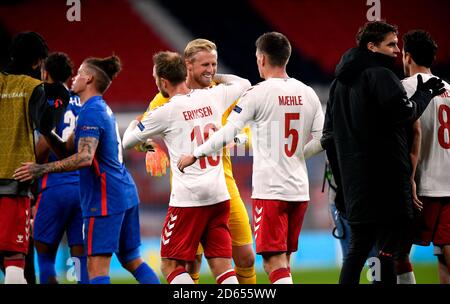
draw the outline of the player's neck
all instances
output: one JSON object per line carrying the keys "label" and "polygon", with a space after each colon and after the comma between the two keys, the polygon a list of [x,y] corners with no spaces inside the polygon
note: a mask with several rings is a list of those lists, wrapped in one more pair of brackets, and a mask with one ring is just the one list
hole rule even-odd
{"label": "player's neck", "polygon": [[411,75],[414,75],[418,73],[428,74],[432,74],[430,68],[424,67],[425,66],[412,65],[410,69]]}
{"label": "player's neck", "polygon": [[273,67],[269,69],[267,69],[264,73],[264,79],[275,78],[280,78],[284,79],[289,77],[287,74],[286,70],[285,68]]}
{"label": "player's neck", "polygon": [[88,100],[92,97],[95,96],[100,96],[102,95],[98,92],[94,90],[86,90],[84,91],[79,93],[80,101],[81,105],[82,105]]}
{"label": "player's neck", "polygon": [[205,87],[201,85],[193,79],[192,79],[188,77],[186,81],[186,84],[188,88],[193,89],[204,89]]}
{"label": "player's neck", "polygon": [[170,93],[169,91],[169,98],[171,98],[176,95],[184,95],[188,94],[191,90],[187,85],[186,82],[183,82],[173,88],[173,91],[172,89]]}

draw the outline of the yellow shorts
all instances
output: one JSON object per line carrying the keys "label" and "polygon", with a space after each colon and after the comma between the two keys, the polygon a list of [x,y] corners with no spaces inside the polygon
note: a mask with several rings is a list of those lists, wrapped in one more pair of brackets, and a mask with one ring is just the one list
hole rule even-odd
{"label": "yellow shorts", "polygon": [[[230,201],[230,212],[229,225],[232,241],[232,246],[241,246],[253,243],[252,234],[251,228],[247,211],[245,205],[240,196],[234,196]],[[200,243],[197,251],[197,255],[203,254],[203,249]]]}

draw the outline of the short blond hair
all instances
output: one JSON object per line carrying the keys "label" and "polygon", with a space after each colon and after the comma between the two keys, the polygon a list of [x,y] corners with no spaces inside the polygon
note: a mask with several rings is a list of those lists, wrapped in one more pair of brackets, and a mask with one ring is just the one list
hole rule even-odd
{"label": "short blond hair", "polygon": [[204,39],[198,38],[200,39],[195,39],[189,42],[186,47],[184,51],[184,58],[188,60],[195,56],[198,52],[203,51],[207,51],[211,52],[212,51],[216,51],[217,53],[217,49],[216,44],[206,39]]}

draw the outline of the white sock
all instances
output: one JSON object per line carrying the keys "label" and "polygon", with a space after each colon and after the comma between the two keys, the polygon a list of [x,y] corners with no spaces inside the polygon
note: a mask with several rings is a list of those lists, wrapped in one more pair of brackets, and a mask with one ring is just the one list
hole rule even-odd
{"label": "white sock", "polygon": [[236,276],[235,270],[234,269],[230,269],[217,276],[216,278],[216,282],[219,284],[239,284],[239,282]]}
{"label": "white sock", "polygon": [[194,282],[190,276],[187,272],[184,272],[174,277],[170,283],[171,284],[194,284]]}
{"label": "white sock", "polygon": [[291,275],[290,277],[286,277],[278,279],[277,281],[273,282],[273,284],[293,284],[293,281]]}
{"label": "white sock", "polygon": [[413,272],[408,272],[406,273],[402,273],[404,274],[397,275],[397,284],[416,284],[416,282],[415,277]]}
{"label": "white sock", "polygon": [[239,284],[239,282],[236,276],[231,276],[227,278],[222,281],[221,284]]}
{"label": "white sock", "polygon": [[5,275],[4,284],[27,284],[27,282],[24,276],[24,269],[16,266],[7,266],[5,270]]}

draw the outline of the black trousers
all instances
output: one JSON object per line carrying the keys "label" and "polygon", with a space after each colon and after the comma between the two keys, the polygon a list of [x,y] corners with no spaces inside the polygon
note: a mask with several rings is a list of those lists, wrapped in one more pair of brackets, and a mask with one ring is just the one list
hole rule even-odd
{"label": "black trousers", "polygon": [[394,266],[394,261],[402,251],[405,242],[407,238],[409,226],[405,223],[385,224],[377,224],[350,224],[351,235],[348,255],[344,260],[340,275],[339,284],[359,284],[360,276],[370,250],[375,246],[377,254],[377,259],[371,259],[372,265],[369,262],[370,272],[369,277],[373,278],[373,283],[386,284],[396,284],[396,274]]}

